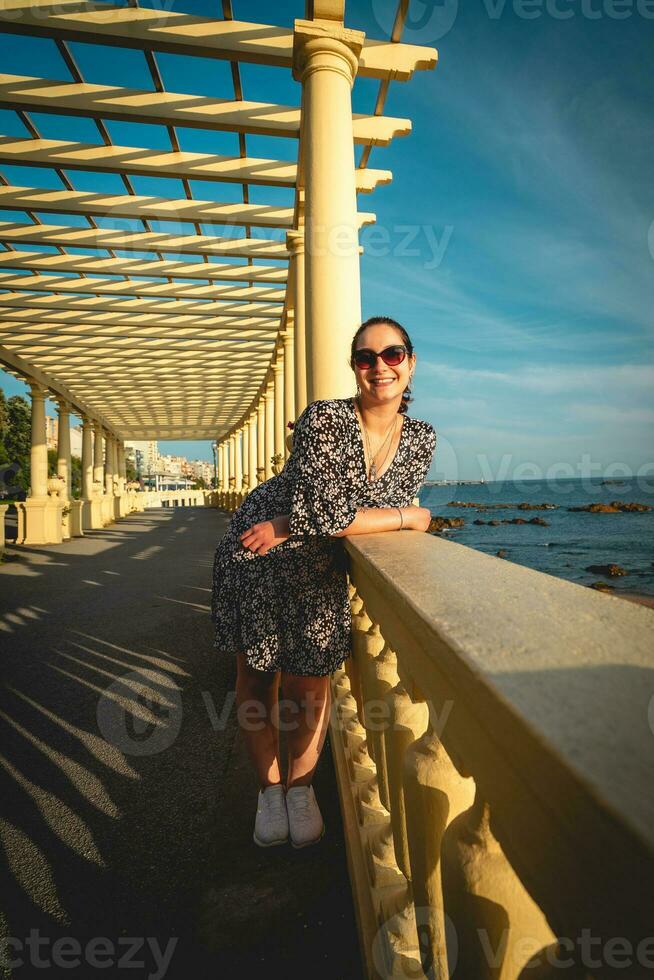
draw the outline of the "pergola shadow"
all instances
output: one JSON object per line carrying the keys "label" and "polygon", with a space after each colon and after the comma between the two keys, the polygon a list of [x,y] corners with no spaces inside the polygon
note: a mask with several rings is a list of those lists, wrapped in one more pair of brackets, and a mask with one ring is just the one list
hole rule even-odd
{"label": "pergola shadow", "polygon": [[[98,534],[94,541],[74,540],[87,554],[70,554],[72,544],[21,549],[40,562],[37,576],[13,576],[11,566],[0,567],[3,601],[3,675],[0,703],[3,897],[6,935],[24,942],[33,930],[48,941],[41,953],[47,959],[56,940],[70,937],[82,945],[107,936],[117,957],[127,953],[126,936],[143,940],[135,956],[151,975],[171,951],[166,977],[213,977],[217,968],[253,969],[285,960],[287,969],[315,959],[317,976],[362,976],[339,809],[329,748],[323,753],[315,781],[329,832],[319,847],[296,852],[288,846],[262,851],[252,842],[257,787],[239,735],[235,704],[235,663],[213,651],[209,613],[211,558],[226,518],[213,509],[190,509],[150,513],[144,535],[142,517],[135,515]],[[144,567],[137,562],[145,540],[159,549]],[[66,976],[89,976],[84,956],[80,971],[66,969]],[[118,545],[100,551],[96,545],[119,535]],[[338,952],[325,939],[338,928]],[[343,973],[343,942],[350,966]]]}

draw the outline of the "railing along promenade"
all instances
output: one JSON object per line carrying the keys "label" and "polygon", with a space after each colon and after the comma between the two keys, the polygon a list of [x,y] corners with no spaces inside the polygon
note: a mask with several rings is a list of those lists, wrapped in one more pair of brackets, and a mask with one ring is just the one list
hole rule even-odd
{"label": "railing along promenade", "polygon": [[[119,495],[98,494],[90,501],[80,499],[62,500],[56,490],[50,494],[51,507],[59,513],[56,523],[61,535],[56,544],[73,537],[81,536],[87,531],[108,526],[121,517],[153,507],[198,506],[217,506],[215,492],[207,490],[150,490],[140,491],[128,489]],[[0,503],[0,552],[5,546],[5,519],[11,505],[17,510],[17,544],[25,543],[26,533],[26,513],[25,502],[19,501],[12,505]],[[85,508],[93,509],[93,522],[84,528]]]}
{"label": "railing along promenade", "polygon": [[[333,677],[330,735],[348,851],[348,862],[367,976],[472,980],[577,980],[654,977],[654,611],[424,533],[408,532],[364,535],[344,539],[349,558],[353,622],[353,656]],[[217,505],[232,510],[243,494],[217,492]]]}

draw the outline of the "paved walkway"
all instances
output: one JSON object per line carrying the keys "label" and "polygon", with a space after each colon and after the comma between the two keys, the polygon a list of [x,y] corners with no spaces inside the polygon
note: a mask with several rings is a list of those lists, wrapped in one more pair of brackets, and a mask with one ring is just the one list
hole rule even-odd
{"label": "paved walkway", "polygon": [[[215,655],[211,645],[210,582],[213,552],[227,518],[216,510],[195,508],[159,509],[127,517],[111,526],[57,546],[9,546],[0,567],[0,853],[1,865],[0,936],[14,937],[13,956],[24,964],[3,970],[0,954],[0,977],[44,976],[36,958],[54,963],[48,975],[58,977],[227,978],[232,969],[248,980],[270,970],[289,977],[357,979],[362,977],[340,815],[328,736],[314,782],[328,831],[320,845],[296,852],[289,846],[261,850],[251,840],[258,788],[245,753],[234,705],[235,663]],[[43,941],[38,948],[24,945],[31,932]],[[71,937],[76,943],[52,947],[62,937]]]}

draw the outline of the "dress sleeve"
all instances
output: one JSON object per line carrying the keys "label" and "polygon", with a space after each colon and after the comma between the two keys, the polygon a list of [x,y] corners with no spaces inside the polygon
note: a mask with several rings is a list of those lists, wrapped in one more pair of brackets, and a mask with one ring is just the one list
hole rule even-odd
{"label": "dress sleeve", "polygon": [[437,440],[437,436],[436,432],[431,424],[427,423],[425,429],[412,461],[414,463],[411,474],[411,495],[412,499],[416,497],[426,478],[432,462]]}
{"label": "dress sleeve", "polygon": [[356,516],[357,508],[350,499],[349,488],[342,464],[343,454],[344,426],[335,408],[326,400],[319,400],[309,404],[300,416],[294,428],[292,454],[294,458],[293,481],[289,519],[289,530],[291,534],[331,535],[348,527]]}

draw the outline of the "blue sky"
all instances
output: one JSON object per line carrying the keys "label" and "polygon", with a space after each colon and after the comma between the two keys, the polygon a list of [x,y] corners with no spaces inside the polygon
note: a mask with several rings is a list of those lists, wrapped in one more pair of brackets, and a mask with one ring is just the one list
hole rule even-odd
{"label": "blue sky", "polygon": [[[651,433],[654,416],[653,312],[654,308],[654,124],[651,111],[651,52],[654,39],[654,4],[624,0],[473,1],[458,5],[450,0],[414,1],[405,40],[438,47],[440,58],[435,72],[419,72],[409,84],[392,84],[385,114],[411,117],[414,133],[372,153],[370,166],[393,170],[394,182],[360,198],[360,209],[375,211],[378,223],[362,231],[362,315],[387,314],[406,324],[418,355],[413,414],[431,420],[440,436],[431,477],[471,479],[548,474],[558,465],[562,474],[612,474],[619,463],[632,473],[654,470]],[[72,46],[87,81],[150,87],[143,55],[77,44]],[[161,55],[157,57],[168,89],[232,97],[228,65]],[[3,72],[69,77],[52,41],[3,37],[0,41]],[[284,70],[243,65],[244,95],[297,105],[298,87]],[[346,23],[373,37],[387,36],[396,0],[350,1]],[[98,141],[92,122],[34,114],[43,136]],[[108,124],[114,142],[168,148],[165,132],[154,127]],[[182,148],[236,153],[235,136],[179,129]],[[250,155],[292,158],[293,141],[247,137]],[[5,167],[2,172],[14,183],[59,187],[57,179],[43,171]],[[122,190],[118,177],[70,173],[76,189]],[[233,0],[237,19],[271,22],[271,5]],[[181,196],[178,181],[134,178],[137,192]],[[354,91],[355,111],[372,111],[377,84],[359,78]],[[196,183],[195,196],[239,200],[240,187]],[[161,450],[211,459],[209,443],[160,443]],[[274,6],[274,23],[288,25],[302,13],[303,3],[282,2]],[[253,187],[252,201],[287,204],[289,190]],[[208,14],[217,8],[204,0],[177,0],[173,10]],[[26,135],[13,114],[0,110],[0,133]],[[3,373],[0,380],[6,392],[25,391],[24,385]]]}

